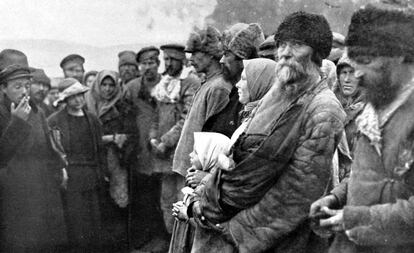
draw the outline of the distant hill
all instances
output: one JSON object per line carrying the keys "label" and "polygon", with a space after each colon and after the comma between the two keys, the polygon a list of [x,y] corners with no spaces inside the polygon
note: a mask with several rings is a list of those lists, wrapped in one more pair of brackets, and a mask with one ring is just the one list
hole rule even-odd
{"label": "distant hill", "polygon": [[120,51],[127,50],[132,50],[136,52],[141,48],[149,44],[139,44],[119,45],[107,47],[97,47],[85,44],[73,43],[55,40],[0,40],[0,50],[11,48],[23,51],[28,57],[30,67],[43,68],[48,76],[53,77],[58,77],[63,75],[59,65],[60,61],[67,55],[73,53],[77,53],[86,58],[85,67],[85,71],[108,69],[117,70],[118,56],[117,56]]}

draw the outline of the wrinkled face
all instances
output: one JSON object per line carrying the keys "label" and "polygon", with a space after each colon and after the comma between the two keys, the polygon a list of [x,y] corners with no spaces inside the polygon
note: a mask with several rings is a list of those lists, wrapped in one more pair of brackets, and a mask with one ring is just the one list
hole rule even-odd
{"label": "wrinkled face", "polygon": [[247,83],[247,80],[245,71],[243,70],[241,75],[241,79],[239,81],[236,85],[237,89],[238,89],[239,101],[242,104],[246,104],[250,102],[250,95]]}
{"label": "wrinkled face", "polygon": [[101,93],[102,91],[102,96],[103,98],[108,100],[112,98],[114,94],[115,90],[115,82],[111,77],[107,76],[102,81],[100,85]]}
{"label": "wrinkled face", "polygon": [[339,80],[341,87],[342,92],[345,97],[353,96],[356,93],[358,89],[359,80],[355,75],[355,71],[353,67],[349,66],[344,66],[339,72]]}
{"label": "wrinkled face", "polygon": [[276,70],[277,79],[278,78],[282,85],[282,89],[286,91],[291,95],[295,95],[295,94],[307,87],[300,87],[301,83],[300,81],[305,79],[308,77],[310,68],[316,66],[311,60],[313,49],[310,47],[298,41],[285,41],[280,43],[277,52],[278,59]]}
{"label": "wrinkled face", "polygon": [[59,90],[57,89],[51,89],[48,93],[48,99],[50,103],[52,103],[58,99],[59,97]]}
{"label": "wrinkled face", "polygon": [[130,64],[124,64],[119,67],[119,73],[122,81],[126,83],[127,82],[133,79],[138,76],[138,69],[136,65]]}
{"label": "wrinkled face", "polygon": [[190,162],[196,169],[201,170],[202,170],[202,165],[200,161],[196,151],[195,150],[189,154],[190,158]]}
{"label": "wrinkled face", "polygon": [[225,53],[221,59],[220,62],[222,64],[223,70],[223,76],[225,80],[232,81],[238,81],[242,72],[244,68],[242,59],[237,56],[232,52],[226,49]]}
{"label": "wrinkled face", "polygon": [[20,79],[16,79],[8,81],[5,85],[2,85],[2,92],[9,98],[11,102],[15,103],[17,105],[25,96],[29,95],[30,91],[31,82],[29,78],[18,78]]}
{"label": "wrinkled face", "polygon": [[85,86],[86,85],[88,87],[92,87],[92,85],[96,78],[96,75],[89,75],[86,80]]}
{"label": "wrinkled face", "polygon": [[47,95],[47,94],[49,90],[49,86],[46,85],[41,83],[31,83],[30,94],[30,98],[36,103],[42,103]]}
{"label": "wrinkled face", "polygon": [[159,61],[158,63],[155,59],[149,58],[150,59],[146,59],[141,62],[140,63],[140,68],[144,77],[151,80],[156,78],[158,73]]}
{"label": "wrinkled face", "polygon": [[68,109],[69,109],[73,111],[78,111],[82,109],[84,107],[85,103],[84,94],[82,93],[83,94],[79,94],[71,96],[67,98],[66,97],[66,101]]}
{"label": "wrinkled face", "polygon": [[166,54],[164,54],[164,58],[165,70],[168,75],[172,76],[176,76],[180,74],[182,69],[183,69],[183,65],[182,61],[175,59],[171,57]]}
{"label": "wrinkled face", "polygon": [[84,74],[84,70],[82,66],[78,65],[74,66],[70,66],[66,68],[63,69],[65,79],[71,77],[76,79],[80,82],[82,83],[83,76]]}
{"label": "wrinkled face", "polygon": [[190,61],[191,65],[193,65],[195,69],[198,73],[206,73],[208,70],[208,66],[209,68],[212,58],[213,57],[203,52],[193,52],[191,55]]}
{"label": "wrinkled face", "polygon": [[353,59],[355,63],[356,76],[361,78],[360,86],[366,88],[366,94],[367,100],[371,102],[376,108],[386,105],[393,101],[402,85],[401,76],[395,69],[401,64],[402,60],[398,57],[382,57],[362,56],[358,56]]}

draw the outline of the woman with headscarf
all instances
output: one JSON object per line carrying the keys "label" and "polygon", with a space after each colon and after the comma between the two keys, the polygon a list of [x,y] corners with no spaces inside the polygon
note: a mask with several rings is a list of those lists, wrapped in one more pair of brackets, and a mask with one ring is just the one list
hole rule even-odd
{"label": "woman with headscarf", "polygon": [[96,78],[96,76],[98,72],[94,70],[92,70],[85,73],[83,80],[83,85],[84,85],[90,88],[92,87],[92,85]]}
{"label": "woman with headscarf", "polygon": [[[119,207],[123,208],[127,206],[128,202],[128,171],[137,166],[138,130],[136,124],[136,110],[133,104],[122,98],[122,92],[117,72],[107,70],[103,70],[98,73],[94,82],[90,90],[86,95],[86,104],[89,111],[98,117],[102,125],[103,133],[102,139],[105,146],[106,161],[108,170],[107,175],[110,184],[109,189],[109,194]],[[109,229],[127,224],[128,212],[113,205],[108,198],[104,203],[103,218],[106,222],[105,226]],[[126,227],[122,234],[111,236],[117,238],[120,242],[126,235]],[[108,194],[104,194],[104,199]]]}
{"label": "woman with headscarf", "polygon": [[68,88],[63,91],[57,101],[66,103],[66,106],[59,111],[49,117],[48,122],[54,134],[59,142],[67,157],[68,162],[67,173],[69,178],[67,183],[66,190],[62,194],[66,222],[70,247],[73,252],[99,252],[100,248],[101,215],[99,201],[99,187],[103,181],[103,176],[104,162],[102,158],[103,150],[101,139],[102,137],[101,127],[97,118],[90,113],[84,110],[85,101],[84,94],[90,89],[72,78],[68,78],[61,81],[68,84]]}
{"label": "woman with headscarf", "polygon": [[[244,108],[241,114],[241,125],[234,133],[226,149],[221,149],[221,152],[216,154],[216,159],[214,159],[214,166],[216,169],[218,160],[221,154],[229,155],[232,144],[237,140],[239,136],[246,128],[252,117],[259,102],[272,86],[275,80],[275,72],[276,64],[273,60],[261,59],[255,59],[243,61],[244,69],[241,75],[241,80],[235,85],[238,89],[240,103],[244,104]],[[194,242],[190,252],[212,252],[219,250],[221,252],[231,252],[232,248],[227,245],[222,239],[220,235],[213,231],[206,230],[205,225],[199,224],[196,229]],[[215,170],[205,171],[205,177],[200,183],[197,179],[195,170],[189,170],[187,176],[187,184],[194,187],[197,186],[196,195],[191,201],[188,211],[191,217],[192,207],[192,203],[198,200],[202,193],[204,188],[204,184],[215,172]],[[170,252],[189,252],[184,250],[173,250],[174,239],[170,247]],[[188,242],[188,240],[183,240],[183,242]],[[190,234],[189,229],[186,233]],[[194,151],[197,148],[195,144]]]}

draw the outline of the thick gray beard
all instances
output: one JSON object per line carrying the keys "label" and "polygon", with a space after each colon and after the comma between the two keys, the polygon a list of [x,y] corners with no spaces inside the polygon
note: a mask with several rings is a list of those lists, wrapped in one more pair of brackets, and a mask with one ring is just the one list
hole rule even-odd
{"label": "thick gray beard", "polygon": [[290,60],[287,62],[283,60],[279,61],[276,68],[276,73],[278,80],[280,84],[280,91],[288,98],[296,97],[298,95],[303,91],[308,88],[307,81],[315,72],[318,72],[318,67],[312,62],[311,62],[310,57],[303,59],[299,59],[299,61],[294,60]]}

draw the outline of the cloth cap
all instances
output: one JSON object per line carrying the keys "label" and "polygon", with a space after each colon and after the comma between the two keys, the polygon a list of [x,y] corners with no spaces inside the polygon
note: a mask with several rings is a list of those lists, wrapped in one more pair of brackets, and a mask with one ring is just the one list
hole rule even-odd
{"label": "cloth cap", "polygon": [[40,83],[48,86],[50,90],[51,86],[51,82],[50,78],[46,75],[43,69],[34,69],[33,73],[32,74],[32,82],[35,83]]}
{"label": "cloth cap", "polygon": [[85,59],[81,56],[77,54],[71,54],[63,58],[60,64],[60,66],[62,69],[69,68],[73,66],[81,66],[83,69],[83,64],[85,63]]}
{"label": "cloth cap", "polygon": [[196,32],[191,33],[186,45],[185,52],[193,53],[198,52],[203,52],[213,56],[218,59],[220,59],[223,53],[221,41],[221,35],[219,31],[215,28],[209,25],[206,29]]}
{"label": "cloth cap", "polygon": [[138,63],[136,59],[136,55],[135,52],[131,51],[123,51],[118,54],[119,60],[118,67],[122,66],[123,65],[129,64],[130,65],[135,65],[138,69]]}
{"label": "cloth cap", "polygon": [[242,29],[236,33],[229,43],[228,48],[231,51],[236,55],[242,59],[249,59],[257,56],[257,52],[260,44],[264,42],[264,34],[262,29],[258,23],[254,23],[249,25],[244,29]]}
{"label": "cloth cap", "polygon": [[157,47],[153,46],[148,46],[150,47],[145,47],[140,50],[137,54],[136,57],[136,61],[139,63],[149,59],[159,60],[158,58],[160,53],[159,49]]}
{"label": "cloth cap", "polygon": [[414,18],[413,11],[407,10],[392,10],[381,9],[372,5],[368,5],[360,9],[353,14],[346,39],[345,44],[348,49],[348,54],[351,59],[358,55],[381,56],[391,57],[400,56],[404,56],[407,62],[414,62]]}
{"label": "cloth cap", "polygon": [[29,78],[32,76],[31,73],[34,69],[29,67],[28,62],[26,55],[22,52],[18,50],[12,49],[6,49],[0,52],[0,78],[1,82],[5,82],[11,80],[21,78]]}
{"label": "cloth cap", "polygon": [[263,57],[264,56],[275,56],[276,52],[276,44],[274,38],[274,36],[269,36],[264,42],[260,44],[259,49],[259,56]]}
{"label": "cloth cap", "polygon": [[81,84],[80,82],[73,78],[64,78],[66,79],[62,80],[61,84],[66,86],[66,88],[59,94],[59,98],[54,102],[57,104],[72,96],[84,93],[88,91],[89,89],[89,87],[87,87]]}
{"label": "cloth cap", "polygon": [[[291,14],[285,18],[279,26],[274,37],[277,48],[282,41],[294,40],[299,41],[313,48],[314,52],[320,56],[321,60],[327,58],[329,55],[331,50],[333,37],[330,27],[325,17],[321,15],[308,13],[300,11]],[[321,66],[321,62],[317,62],[315,63]]]}
{"label": "cloth cap", "polygon": [[176,59],[181,61],[186,59],[185,52],[184,53],[185,46],[180,44],[175,44],[175,43],[173,44],[169,44],[163,45],[159,48],[164,51],[162,52],[172,58]]}

